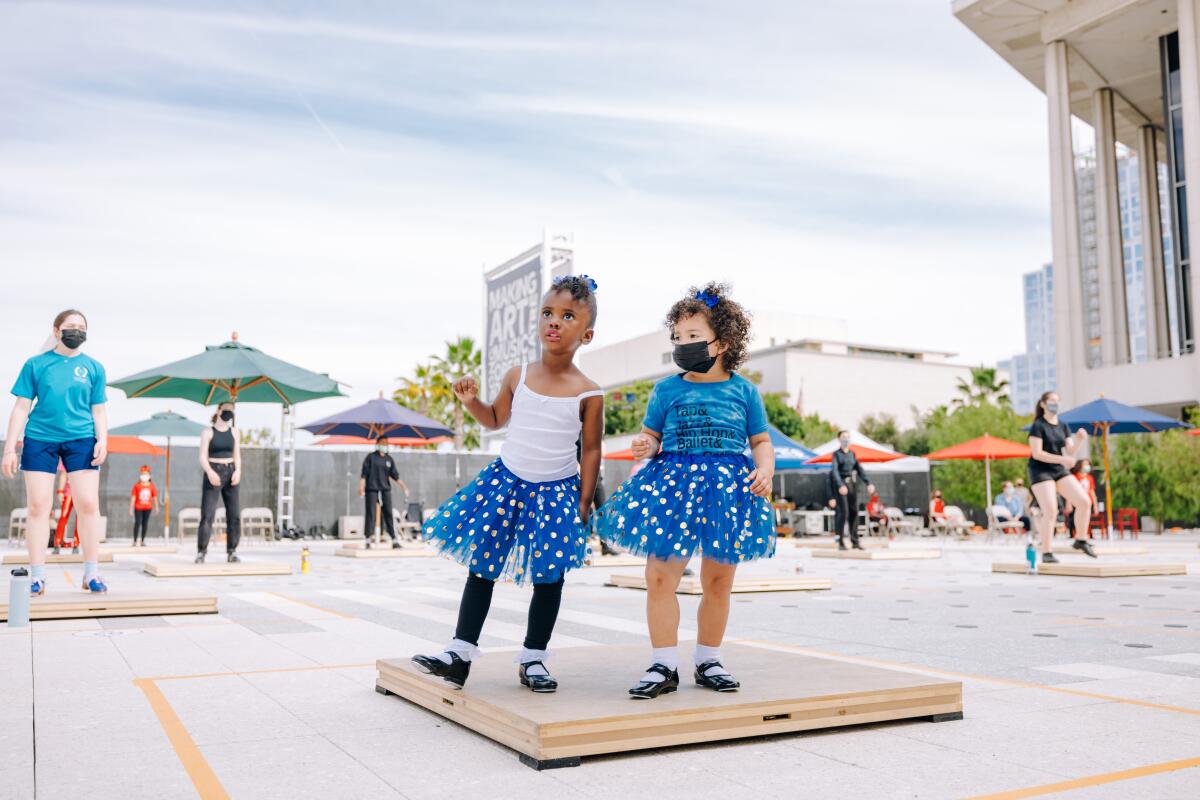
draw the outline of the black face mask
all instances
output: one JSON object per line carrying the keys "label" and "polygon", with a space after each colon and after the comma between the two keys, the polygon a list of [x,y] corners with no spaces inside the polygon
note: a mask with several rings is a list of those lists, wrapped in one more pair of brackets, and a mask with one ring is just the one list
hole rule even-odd
{"label": "black face mask", "polygon": [[687,372],[707,373],[713,366],[718,358],[708,355],[708,347],[712,342],[697,341],[685,344],[675,344],[673,351],[673,361],[681,369]]}
{"label": "black face mask", "polygon": [[63,329],[61,332],[61,340],[64,346],[70,349],[76,349],[82,345],[86,339],[86,331],[79,329]]}
{"label": "black face mask", "polygon": [[224,421],[228,422],[232,421],[234,417],[234,413],[230,410],[226,409],[220,413],[220,419]]}

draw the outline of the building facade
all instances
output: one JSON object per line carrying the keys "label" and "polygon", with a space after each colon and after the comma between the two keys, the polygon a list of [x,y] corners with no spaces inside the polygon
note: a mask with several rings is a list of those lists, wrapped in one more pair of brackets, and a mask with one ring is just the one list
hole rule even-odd
{"label": "building facade", "polygon": [[1015,409],[1020,413],[1031,413],[1039,396],[1056,385],[1053,267],[1047,263],[1039,269],[1022,275],[1022,284],[1025,327],[1025,351],[997,365],[1009,375],[1009,393]]}
{"label": "building facade", "polygon": [[[748,360],[741,370],[761,375],[759,387],[763,393],[783,393],[788,403],[804,414],[815,413],[841,427],[855,428],[866,414],[894,416],[903,428],[912,424],[914,411],[923,412],[952,400],[958,393],[958,380],[971,382],[970,366],[951,362],[952,353],[853,343],[844,340],[845,325],[842,321],[756,313]],[[653,381],[678,372],[672,361],[672,347],[665,329],[606,346],[586,348],[579,356],[580,368],[607,391],[641,380]],[[818,333],[844,334],[841,338],[819,338]]]}
{"label": "building facade", "polygon": [[[1200,354],[1196,353],[1195,314],[1200,304],[1200,285],[1191,279],[1190,242],[1200,237],[1200,208],[1188,210],[1186,175],[1200,175],[1200,0],[954,0],[953,15],[1047,96],[1054,282],[1057,389],[1068,406],[1106,395],[1176,416],[1200,401]],[[1093,159],[1078,158],[1071,123],[1077,117],[1096,131]],[[1145,202],[1143,198],[1163,198],[1165,202]],[[1136,156],[1122,158],[1123,147]]]}

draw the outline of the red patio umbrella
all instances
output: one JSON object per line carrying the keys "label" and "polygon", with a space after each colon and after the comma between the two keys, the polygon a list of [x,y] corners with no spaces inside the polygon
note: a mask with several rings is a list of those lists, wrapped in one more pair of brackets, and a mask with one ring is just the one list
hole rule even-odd
{"label": "red patio umbrella", "polygon": [[616,451],[609,453],[604,456],[604,460],[615,460],[632,461],[636,460],[633,455],[631,449],[623,449],[625,450]]}
{"label": "red patio umbrella", "polygon": [[1003,439],[984,434],[983,436],[930,453],[925,456],[928,460],[981,460],[985,462],[986,504],[990,507],[993,499],[991,488],[990,463],[993,459],[1030,458],[1030,447],[1026,444]]}
{"label": "red patio umbrella", "polygon": [[[856,456],[859,462],[866,463],[881,463],[906,458],[905,454],[892,451],[886,451],[851,443],[850,449]],[[823,464],[832,463],[833,451],[810,459],[805,464]]]}
{"label": "red patio umbrella", "polygon": [[164,456],[166,451],[146,441],[135,436],[119,435],[108,435],[108,454],[124,454],[158,456]]}

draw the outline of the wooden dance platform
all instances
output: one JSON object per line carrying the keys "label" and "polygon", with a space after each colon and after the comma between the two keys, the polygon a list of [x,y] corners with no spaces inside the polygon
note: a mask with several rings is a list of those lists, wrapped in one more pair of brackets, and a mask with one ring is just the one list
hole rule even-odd
{"label": "wooden dance platform", "polygon": [[[1167,564],[1159,563],[1129,564],[1099,563],[1080,563],[1038,564],[1037,574],[1055,576],[1092,577],[1098,578],[1185,575],[1187,571],[1185,564]],[[1003,563],[999,562],[992,565],[992,572],[1003,573],[1028,573],[1028,565],[1024,563]]]}
{"label": "wooden dance platform", "polygon": [[[731,593],[827,590],[832,589],[832,579],[820,577],[750,578],[735,577]],[[645,574],[612,574],[606,582],[607,586],[645,590],[646,586]],[[694,595],[703,595],[700,577],[683,577],[676,591],[677,594]]]}
{"label": "wooden dance platform", "polygon": [[[1114,543],[1102,543],[1092,542],[1092,547],[1097,556],[1114,555],[1132,555],[1147,554],[1149,550],[1148,546],[1141,545]],[[1071,544],[1052,544],[1052,552],[1058,554],[1081,554]]]}
{"label": "wooden dance platform", "polygon": [[931,559],[941,558],[941,551],[929,549],[916,550],[894,549],[874,549],[856,550],[852,549],[842,550],[832,549],[830,550],[816,550],[812,553],[812,557],[823,558],[861,560],[898,560]]}
{"label": "wooden dance platform", "polygon": [[[35,620],[64,619],[129,616],[146,616],[217,613],[217,599],[215,595],[193,594],[168,594],[148,592],[129,592],[110,589],[109,593],[95,594],[77,589],[61,591],[56,583],[43,596],[30,599],[30,619]],[[7,620],[8,605],[7,594],[0,601],[0,620]]]}
{"label": "wooden dance platform", "polygon": [[143,572],[148,575],[161,578],[178,577],[254,576],[287,575],[292,573],[291,566],[275,562],[255,561],[232,563],[221,561],[211,563],[197,564],[181,561],[148,561],[143,564]]}
{"label": "wooden dance platform", "polygon": [[[47,551],[45,564],[82,564],[84,559],[82,552],[75,554],[66,552],[55,555]],[[28,552],[20,552],[8,553],[3,556],[2,564],[28,565],[30,561]],[[98,557],[98,562],[113,562],[113,553],[101,550]]]}
{"label": "wooden dance platform", "polygon": [[399,549],[394,549],[387,545],[379,545],[369,549],[361,547],[340,547],[334,552],[334,556],[363,559],[419,558],[435,557],[438,553],[433,549],[416,544],[411,544]]}
{"label": "wooden dance platform", "polygon": [[[794,540],[795,547],[801,548],[824,549],[837,549],[836,539],[818,538],[810,539],[804,538]],[[867,549],[886,549],[890,547],[890,541],[883,538],[872,538],[864,537],[860,539],[860,544]]]}
{"label": "wooden dance platform", "polygon": [[487,658],[475,663],[465,689],[457,691],[441,679],[421,673],[405,658],[378,661],[377,692],[397,695],[516,751],[522,762],[536,769],[577,766],[585,756],[904,719],[944,721],[962,718],[962,683],[899,671],[738,644],[725,644],[722,659],[744,685],[738,692],[719,693],[696,686],[690,673],[681,668],[681,689],[652,700],[634,700],[626,693],[645,665],[645,644],[564,649],[549,665],[561,688],[553,695],[535,694],[519,685],[515,666],[504,658]]}

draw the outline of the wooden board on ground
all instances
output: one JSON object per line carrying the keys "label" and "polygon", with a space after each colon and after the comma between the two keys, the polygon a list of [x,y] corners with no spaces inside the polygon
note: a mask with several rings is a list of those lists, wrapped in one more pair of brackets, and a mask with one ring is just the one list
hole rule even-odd
{"label": "wooden board on ground", "polygon": [[[366,540],[359,538],[335,540],[339,545],[339,549],[366,549]],[[422,540],[405,538],[401,541],[405,548],[414,547],[422,547],[426,545]],[[372,536],[371,543],[373,549],[383,549],[390,548],[391,544],[390,540],[386,538],[377,543]]]}
{"label": "wooden board on ground", "polygon": [[[1181,575],[1187,574],[1186,564],[1147,563],[1143,564],[1117,564],[1109,562],[1102,563],[1090,562],[1077,563],[1039,564],[1036,571],[1040,575],[1107,578],[1112,577],[1127,577]],[[1028,573],[1027,563],[1009,563],[997,562],[992,565],[992,572],[1017,573]]]}
{"label": "wooden board on ground", "polygon": [[179,548],[177,545],[152,545],[135,547],[131,545],[106,545],[101,548],[101,552],[115,555],[172,554],[178,552]]}
{"label": "wooden board on ground", "polygon": [[[82,552],[75,554],[68,551],[56,555],[47,551],[45,564],[82,564],[84,559]],[[30,563],[28,552],[16,552],[4,554],[2,564],[26,565]],[[97,562],[113,562],[112,553],[101,550]]]}
{"label": "wooden board on ground", "polygon": [[[803,577],[763,578],[735,577],[732,593],[827,590],[832,589],[832,580],[824,577]],[[646,580],[644,574],[612,574],[605,585],[623,588],[646,589]],[[676,594],[697,595],[704,594],[698,577],[682,577]]]}
{"label": "wooden board on ground", "polygon": [[211,563],[195,564],[190,562],[162,560],[145,562],[142,569],[145,574],[155,577],[209,577],[226,576],[287,575],[292,573],[292,567],[283,563],[260,561],[245,561],[234,563],[215,561]]}
{"label": "wooden board on ground", "polygon": [[[793,540],[797,548],[825,549],[837,549],[837,543],[835,539],[827,538],[802,538]],[[860,542],[863,547],[869,549],[886,549],[890,547],[890,542],[887,538],[861,537]]]}
{"label": "wooden board on ground", "polygon": [[370,549],[349,547],[339,547],[334,554],[341,557],[365,559],[416,558],[434,557],[438,552],[422,545],[412,544],[399,549],[394,549],[387,545],[374,546]]}
{"label": "wooden board on ground", "polygon": [[[1149,553],[1149,548],[1143,545],[1112,543],[1100,543],[1092,542],[1092,547],[1097,556],[1108,555],[1132,555],[1145,554]],[[1077,550],[1070,544],[1054,544],[1051,551],[1057,554],[1081,554],[1081,551]]]}
{"label": "wooden board on ground", "polygon": [[856,550],[852,549],[842,550],[816,550],[811,554],[816,558],[883,560],[937,559],[941,557],[941,551],[932,549],[916,549]]}
{"label": "wooden board on ground", "polygon": [[[142,591],[132,592],[114,589],[102,594],[95,594],[77,589],[63,590],[55,583],[40,597],[30,598],[30,619],[37,620],[129,616],[145,616],[217,613],[217,597],[209,594],[158,593]],[[0,601],[0,620],[7,620],[8,604],[6,595]]]}
{"label": "wooden board on ground", "polygon": [[645,566],[647,559],[624,553],[619,554],[599,555],[594,555],[590,561],[584,565],[587,567],[620,567]]}
{"label": "wooden board on ground", "polygon": [[553,695],[535,694],[519,685],[509,661],[498,658],[477,661],[465,689],[457,690],[438,678],[421,673],[405,658],[378,661],[377,692],[399,696],[519,752],[522,762],[538,769],[578,765],[579,757],[902,719],[948,720],[962,718],[961,682],[728,642],[722,649],[723,661],[743,683],[740,691],[722,694],[696,686],[687,674],[678,691],[649,701],[632,700],[626,692],[644,667],[645,646],[637,644],[564,649],[550,665],[561,689]]}

